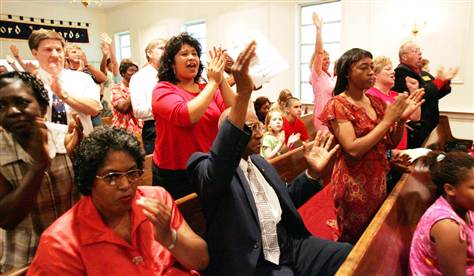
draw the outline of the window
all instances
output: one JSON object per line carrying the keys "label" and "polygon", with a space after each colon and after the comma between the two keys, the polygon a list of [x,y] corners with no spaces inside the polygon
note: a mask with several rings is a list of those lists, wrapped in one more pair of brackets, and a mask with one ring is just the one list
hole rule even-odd
{"label": "window", "polygon": [[206,66],[207,54],[207,48],[206,29],[206,25],[205,21],[193,21],[195,22],[185,23],[184,26],[184,31],[185,31],[193,37],[198,40],[201,45],[202,50],[200,59],[203,65]]}
{"label": "window", "polygon": [[130,35],[128,31],[126,32],[116,33],[115,36],[116,46],[117,52],[116,50],[117,60],[119,61],[126,58],[131,58],[131,50]]}
{"label": "window", "polygon": [[315,12],[322,18],[324,23],[322,31],[323,43],[323,48],[330,54],[331,64],[329,69],[331,73],[334,66],[334,61],[340,56],[341,30],[341,1],[333,1],[300,6],[299,35],[299,58],[297,66],[299,66],[299,84],[297,90],[299,90],[299,96],[302,102],[313,102],[314,99],[312,87],[309,81],[311,71],[309,63],[314,50],[316,33],[316,29],[312,21],[312,13]]}

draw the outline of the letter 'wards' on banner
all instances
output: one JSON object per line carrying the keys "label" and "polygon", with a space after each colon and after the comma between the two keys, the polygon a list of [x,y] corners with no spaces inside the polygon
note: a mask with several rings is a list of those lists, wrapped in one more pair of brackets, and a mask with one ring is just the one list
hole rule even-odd
{"label": "letter 'wards' on banner", "polygon": [[[56,20],[42,19],[18,16],[18,20],[13,19],[13,16],[9,15],[5,19],[3,14],[0,23],[0,38],[27,40],[33,30],[46,29],[54,30],[62,35],[66,41],[73,43],[89,43],[88,29],[89,23],[85,23],[75,22],[74,25],[81,26],[82,24],[86,28],[76,27],[72,27],[72,22],[60,20]],[[62,25],[63,22],[69,22],[69,26],[56,26],[56,22]],[[51,22],[51,24],[44,23],[46,22]],[[38,20],[38,23],[34,22]]]}

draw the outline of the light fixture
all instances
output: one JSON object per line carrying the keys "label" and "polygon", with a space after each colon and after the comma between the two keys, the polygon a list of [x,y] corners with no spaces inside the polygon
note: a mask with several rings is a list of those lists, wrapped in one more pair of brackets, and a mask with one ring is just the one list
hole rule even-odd
{"label": "light fixture", "polygon": [[100,6],[102,4],[102,0],[71,0],[71,3],[76,3],[80,2],[83,6],[87,8],[88,6],[92,4],[97,4],[95,5]]}

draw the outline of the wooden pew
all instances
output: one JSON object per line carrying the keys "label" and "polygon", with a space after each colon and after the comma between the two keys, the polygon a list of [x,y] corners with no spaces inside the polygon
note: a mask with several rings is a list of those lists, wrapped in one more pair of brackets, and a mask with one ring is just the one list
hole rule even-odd
{"label": "wooden pew", "polygon": [[302,120],[305,126],[307,131],[310,138],[309,138],[310,140],[314,139],[316,133],[313,122],[313,114],[311,113],[310,113],[303,115],[300,119]]}
{"label": "wooden pew", "polygon": [[358,275],[407,275],[408,271],[408,262],[411,240],[419,220],[425,211],[435,201],[435,187],[431,182],[429,174],[426,170],[416,169],[410,174],[404,174],[383,204],[370,224],[345,261],[336,274],[337,276]]}
{"label": "wooden pew", "polygon": [[453,137],[449,123],[449,120],[447,116],[441,115],[438,126],[434,129],[423,145],[423,147],[429,148],[433,150],[437,150],[446,151],[446,144],[450,142],[455,142],[463,145],[468,149],[472,148],[473,140],[460,139]]}
{"label": "wooden pew", "polygon": [[293,179],[307,168],[307,164],[304,158],[303,152],[303,148],[302,146],[285,153],[270,160],[269,159],[269,163],[276,169],[280,176],[285,182],[290,183]]}
{"label": "wooden pew", "polygon": [[144,167],[144,173],[142,177],[142,185],[146,185],[151,186],[153,182],[152,168],[153,160],[153,154],[150,154],[145,156]]}
{"label": "wooden pew", "polygon": [[202,210],[202,206],[196,193],[193,193],[186,196],[176,200],[176,203],[184,218],[190,226],[197,234],[203,238],[205,234],[206,230],[206,223],[204,215]]}

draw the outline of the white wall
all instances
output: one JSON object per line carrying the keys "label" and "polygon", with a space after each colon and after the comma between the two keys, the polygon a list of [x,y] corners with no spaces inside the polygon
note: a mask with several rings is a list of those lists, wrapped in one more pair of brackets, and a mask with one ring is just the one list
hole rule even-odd
{"label": "white wall", "polygon": [[[41,18],[68,21],[89,23],[88,31],[89,37],[89,44],[77,43],[85,52],[88,58],[89,62],[96,64],[100,63],[101,58],[100,43],[100,34],[106,31],[106,17],[105,13],[92,9],[86,8],[79,4],[55,4],[50,1],[18,1],[0,0],[0,10],[2,14],[10,14],[19,16]],[[21,54],[24,59],[33,59],[26,40],[10,40],[0,39],[0,58],[5,58],[6,54],[10,54],[9,45],[14,44],[19,48]]]}
{"label": "white wall", "polygon": [[[143,51],[148,41],[154,37],[169,37],[182,31],[182,24],[190,21],[206,19],[208,46],[218,45],[229,47],[236,34],[252,30],[257,30],[264,34],[289,64],[289,68],[255,94],[268,96],[274,101],[281,89],[288,88],[294,92],[297,87],[297,30],[298,1],[235,1],[205,2],[138,1],[109,10],[105,13],[77,6],[73,8],[51,4],[21,3],[1,0],[0,5],[1,13],[69,20],[91,22],[89,32],[91,43],[82,44],[90,60],[99,61],[100,57],[99,44],[99,34],[105,30],[110,34],[123,31],[130,31],[132,46],[132,59],[144,65],[146,59]],[[358,47],[368,49],[375,55],[389,55],[394,63],[398,63],[398,47],[404,41],[412,38],[410,30],[416,19],[421,27],[415,40],[420,44],[425,57],[431,60],[432,73],[440,65],[460,67],[460,73],[453,83],[453,92],[441,101],[441,109],[445,111],[464,113],[470,113],[469,119],[474,112],[473,55],[474,7],[473,1],[421,0],[412,1],[406,0],[342,0],[342,50]],[[474,137],[474,125],[470,119],[453,124],[455,128],[454,132],[461,137]],[[19,46],[22,52],[28,58],[30,54],[25,42],[12,42]],[[4,57],[10,42],[0,41],[0,56]],[[423,26],[424,21],[428,22]]]}

